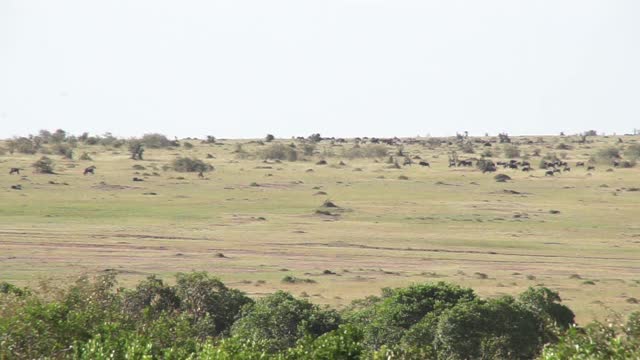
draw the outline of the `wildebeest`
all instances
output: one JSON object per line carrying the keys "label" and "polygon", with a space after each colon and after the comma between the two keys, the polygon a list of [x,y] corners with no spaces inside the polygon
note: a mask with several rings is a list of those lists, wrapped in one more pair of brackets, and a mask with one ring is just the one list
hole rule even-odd
{"label": "wildebeest", "polygon": [[528,166],[524,166],[522,169],[523,172],[528,172],[532,170],[531,167]]}
{"label": "wildebeest", "polygon": [[545,172],[545,176],[554,176],[554,172],[553,170],[549,170]]}
{"label": "wildebeest", "polygon": [[563,169],[564,172],[570,172],[571,170],[571,168],[567,166],[566,165]]}
{"label": "wildebeest", "polygon": [[585,165],[585,163],[583,162],[576,162],[576,165],[574,166],[579,167],[584,167]]}
{"label": "wildebeest", "polygon": [[460,166],[469,167],[473,166],[473,161],[471,160],[460,160],[457,165]]}
{"label": "wildebeest", "polygon": [[14,174],[14,173],[19,175],[20,173],[20,168],[17,168],[14,167],[10,168],[9,176],[10,175]]}
{"label": "wildebeest", "polygon": [[90,174],[94,175],[96,167],[95,166],[92,166],[85,168],[83,174],[84,175]]}
{"label": "wildebeest", "polygon": [[198,174],[199,179],[200,178],[204,178],[203,170],[202,172],[201,170]]}
{"label": "wildebeest", "polygon": [[588,171],[594,170],[595,172],[595,166],[588,166],[587,168],[587,172]]}
{"label": "wildebeest", "polygon": [[420,160],[419,165],[422,166],[430,167],[430,166],[429,162],[425,161],[421,161]]}

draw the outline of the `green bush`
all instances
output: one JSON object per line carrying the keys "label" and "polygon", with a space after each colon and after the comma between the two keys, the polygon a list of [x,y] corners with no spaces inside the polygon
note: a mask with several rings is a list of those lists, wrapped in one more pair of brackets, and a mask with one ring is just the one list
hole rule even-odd
{"label": "green bush", "polygon": [[140,139],[142,143],[145,147],[153,149],[165,148],[178,145],[176,142],[170,140],[164,135],[156,133],[149,133],[151,134],[146,134]]}
{"label": "green bush", "polygon": [[336,329],[340,323],[340,316],[333,310],[326,310],[305,300],[296,299],[291,294],[281,291],[257,300],[252,306],[246,307],[242,312],[242,316],[233,326],[231,334],[236,337],[262,343],[266,352],[278,352],[294,346],[297,341],[307,336],[316,337]]}
{"label": "green bush", "polygon": [[53,174],[54,172],[54,165],[53,161],[49,158],[45,156],[42,156],[41,158],[32,164],[36,173],[49,174]]}
{"label": "green bush", "polygon": [[253,301],[240,291],[226,287],[220,280],[202,272],[178,274],[174,286],[152,275],[130,289],[118,288],[114,271],[93,278],[83,277],[65,287],[36,290],[22,289],[8,283],[0,283],[0,359],[219,359],[279,359],[532,359],[541,354],[543,359],[628,359],[640,356],[640,312],[632,313],[627,322],[617,320],[609,324],[594,323],[583,328],[574,327],[574,312],[561,304],[558,293],[546,288],[530,288],[515,298],[509,297],[487,300],[478,299],[472,290],[444,283],[417,284],[405,288],[383,289],[382,294],[355,301],[340,314],[334,310],[319,306],[281,291]]}
{"label": "green bush", "polygon": [[532,359],[537,355],[543,344],[543,334],[538,319],[534,313],[511,298],[506,297],[487,301],[479,300],[459,304],[443,313],[438,322],[434,344],[437,351],[438,358],[445,359]]}
{"label": "green bush", "polygon": [[18,137],[20,138],[15,138],[7,141],[7,145],[8,151],[12,154],[15,152],[26,154],[35,154],[38,150],[41,147],[31,139],[23,137]]}
{"label": "green bush", "polygon": [[298,153],[295,148],[282,144],[274,143],[263,149],[260,155],[263,159],[272,160],[279,160],[296,161],[298,158]]}
{"label": "green bush", "polygon": [[610,165],[615,161],[621,159],[620,151],[618,148],[611,146],[599,150],[591,157],[592,161],[597,163]]}
{"label": "green bush", "polygon": [[207,172],[213,170],[214,168],[212,165],[208,164],[201,160],[193,158],[185,157],[181,157],[173,160],[171,166],[174,171],[181,172]]}
{"label": "green bush", "polygon": [[384,289],[381,298],[370,297],[364,302],[355,302],[345,316],[348,321],[359,326],[363,329],[365,344],[373,349],[377,349],[384,345],[391,346],[398,345],[408,330],[423,320],[427,315],[436,316],[444,310],[454,306],[460,302],[470,301],[476,298],[472,289],[467,289],[441,282],[435,284],[425,284],[413,285],[406,288],[392,289]]}

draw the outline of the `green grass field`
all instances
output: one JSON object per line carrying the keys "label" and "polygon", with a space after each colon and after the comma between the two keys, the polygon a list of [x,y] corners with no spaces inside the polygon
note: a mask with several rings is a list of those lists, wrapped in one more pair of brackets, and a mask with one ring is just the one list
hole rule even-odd
{"label": "green grass field", "polygon": [[[497,173],[508,174],[513,180],[501,184],[474,168],[447,168],[447,153],[457,146],[404,145],[405,153],[430,161],[431,169],[413,165],[391,170],[384,159],[348,159],[339,155],[354,144],[319,143],[315,155],[294,162],[266,163],[253,155],[265,146],[249,140],[220,140],[218,144],[203,144],[193,139],[194,149],[147,149],[144,162],[131,160],[126,148],[79,145],[74,154],[89,153],[93,161],[65,160],[53,154],[57,175],[32,174],[31,164],[42,155],[5,154],[0,157],[0,280],[31,286],[42,280],[67,281],[70,276],[116,269],[124,287],[152,273],[171,280],[173,273],[200,269],[216,274],[228,284],[257,297],[280,288],[316,301],[342,307],[354,299],[378,293],[381,287],[394,287],[420,282],[442,280],[472,287],[485,296],[519,293],[530,286],[543,285],[560,292],[565,302],[576,312],[579,322],[603,318],[613,311],[624,314],[640,309],[640,227],[640,183],[640,167],[607,171],[610,166],[597,164],[595,172],[573,166],[606,146],[624,147],[637,141],[638,137],[597,137],[579,145],[576,138],[546,137],[539,144],[536,137],[514,139],[523,154],[538,149],[563,155],[572,166],[572,171],[545,178],[537,157],[529,158],[536,170],[530,173],[499,168]],[[178,156],[194,156],[216,167],[201,180],[196,173],[182,173],[161,169]],[[339,206],[330,216],[315,213],[327,198]],[[280,281],[287,275],[316,281],[291,285]],[[96,175],[82,176],[83,168],[95,164]],[[23,167],[23,176],[9,175],[9,167]],[[233,153],[240,142],[249,157]],[[571,150],[556,150],[558,143],[570,144]],[[502,144],[493,143],[492,151],[499,155]],[[319,159],[326,159],[329,165],[315,165]],[[481,156],[459,152],[461,158]],[[135,164],[144,166],[146,170],[133,170]],[[143,178],[144,182],[132,182],[133,177]],[[9,188],[20,183],[22,191]],[[486,149],[476,144],[477,154]]]}

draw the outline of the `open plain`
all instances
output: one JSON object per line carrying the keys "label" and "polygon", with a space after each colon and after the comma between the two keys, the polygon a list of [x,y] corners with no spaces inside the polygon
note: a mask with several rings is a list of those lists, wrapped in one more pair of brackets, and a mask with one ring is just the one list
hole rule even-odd
{"label": "open plain", "polygon": [[[412,283],[442,280],[472,287],[485,296],[520,293],[529,286],[540,285],[559,291],[564,301],[576,312],[578,323],[603,318],[614,312],[624,314],[640,309],[640,169],[591,162],[595,169],[587,170],[590,158],[603,148],[616,147],[622,151],[639,141],[639,136],[591,136],[586,139],[575,136],[511,137],[520,154],[517,161],[531,161],[532,172],[498,167],[496,172],[483,173],[476,167],[449,167],[449,156],[455,151],[460,159],[480,159],[483,154],[496,161],[509,161],[496,137],[469,138],[473,153],[464,153],[456,138],[438,139],[426,138],[400,139],[387,146],[388,156],[355,156],[354,148],[371,146],[371,140],[321,140],[304,156],[302,149],[310,141],[297,139],[277,139],[270,143],[258,140],[217,140],[213,144],[194,139],[183,139],[178,147],[145,150],[144,160],[132,160],[127,148],[78,143],[72,160],[56,155],[46,155],[55,161],[55,174],[35,174],[31,165],[43,154],[0,154],[0,280],[33,287],[38,281],[65,281],[74,276],[116,270],[121,285],[126,286],[154,273],[170,281],[175,273],[201,269],[217,275],[226,283],[257,297],[281,288],[319,303],[343,307],[354,299],[378,293],[381,288],[402,286]],[[169,167],[176,157],[198,158],[216,167],[201,178],[197,172],[177,172]],[[300,151],[296,161],[264,160],[264,149],[274,144],[293,145]],[[567,162],[571,170],[549,176],[539,167],[542,157],[551,153]],[[95,165],[95,175],[83,175],[83,168]],[[507,174],[512,180],[496,182],[495,174]],[[8,175],[11,167],[22,168],[21,175]],[[85,151],[92,160],[75,160]],[[576,162],[586,162],[586,167],[575,167]],[[337,207],[323,206],[327,200]]]}

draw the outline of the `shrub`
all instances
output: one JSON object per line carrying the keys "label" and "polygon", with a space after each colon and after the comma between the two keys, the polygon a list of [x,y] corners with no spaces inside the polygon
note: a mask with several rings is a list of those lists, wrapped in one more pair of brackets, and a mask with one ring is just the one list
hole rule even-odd
{"label": "shrub", "polygon": [[615,147],[610,146],[599,150],[592,156],[592,160],[597,163],[607,164],[611,164],[615,161],[621,159],[620,150]]}
{"label": "shrub", "polygon": [[35,143],[30,139],[23,137],[18,137],[20,138],[15,138],[7,141],[7,145],[8,151],[12,154],[15,152],[26,154],[35,154],[38,150],[40,146]]}
{"label": "shrub", "polygon": [[627,333],[620,326],[613,324],[604,324],[596,322],[583,328],[571,327],[564,335],[560,337],[558,342],[554,344],[549,344],[544,350],[541,357],[542,360],[583,359],[614,359],[618,360],[640,358],[640,338]]}
{"label": "shrub", "polygon": [[369,144],[364,146],[355,145],[351,148],[345,151],[343,155],[344,156],[351,159],[356,158],[382,158],[388,156],[388,149],[386,145],[380,144]]}
{"label": "shrub", "polygon": [[174,171],[181,172],[207,172],[212,170],[215,168],[211,165],[206,163],[201,160],[194,158],[184,157],[180,157],[172,160],[172,167]]}
{"label": "shrub", "polygon": [[131,159],[136,160],[143,160],[143,155],[144,151],[145,151],[143,142],[140,140],[135,139],[131,139],[128,143],[129,143],[128,149],[131,155]]}
{"label": "shrub", "polygon": [[392,289],[383,289],[383,294],[381,298],[372,297],[363,302],[355,302],[348,311],[347,320],[363,329],[365,344],[373,349],[377,349],[384,345],[397,345],[409,330],[428,316],[436,316],[444,310],[453,306],[460,302],[470,301],[476,297],[471,289],[467,289],[441,282],[433,284],[425,284],[413,285],[406,288]]}
{"label": "shrub", "polygon": [[239,290],[227,288],[220,280],[203,272],[193,272],[191,273],[179,273],[176,277],[175,293],[180,300],[180,309],[194,320],[194,327],[199,330],[199,337],[203,339],[209,336],[227,333],[238,316],[242,308],[252,303],[252,300]]}
{"label": "shrub", "polygon": [[298,158],[298,154],[296,150],[290,146],[274,143],[265,148],[260,154],[262,158],[270,160],[279,160],[296,161]]}
{"label": "shrub", "polygon": [[71,159],[73,158],[73,150],[70,145],[63,143],[56,143],[52,148],[53,153],[63,156],[64,158]]}
{"label": "shrub", "polygon": [[472,142],[469,141],[464,143],[460,146],[462,152],[464,153],[471,154],[475,153],[475,150]]}
{"label": "shrub", "polygon": [[561,299],[558,293],[547,288],[541,287],[534,288],[530,287],[518,296],[518,301],[534,313],[539,315],[544,321],[548,337],[553,338],[557,332],[556,329],[565,330],[575,323],[575,315],[567,306],[560,304]]}
{"label": "shrub", "polygon": [[242,317],[233,325],[232,332],[233,336],[264,344],[264,349],[269,352],[280,351],[293,346],[297,341],[308,335],[315,337],[336,329],[340,323],[340,316],[333,310],[327,310],[302,299],[296,299],[291,294],[279,291],[258,300],[251,306],[245,308],[242,312]]}
{"label": "shrub", "polygon": [[140,139],[143,144],[148,148],[164,148],[177,145],[177,143],[169,140],[166,136],[161,134],[155,133],[149,133],[151,134],[146,134]]}
{"label": "shrub", "polygon": [[88,161],[89,161],[93,160],[90,155],[86,152],[83,152],[81,156],[80,155],[79,160]]}
{"label": "shrub", "polygon": [[313,155],[316,148],[316,147],[315,143],[306,143],[302,145],[303,154],[306,156],[311,156]]}
{"label": "shrub", "polygon": [[193,149],[194,145],[193,144],[188,142],[184,142],[183,145],[184,148],[188,150]]}
{"label": "shrub", "polygon": [[626,157],[630,159],[631,161],[635,161],[640,160],[640,144],[632,144],[626,149],[624,153]]}
{"label": "shrub", "polygon": [[511,144],[503,146],[503,152],[505,157],[510,158],[516,158],[520,157],[520,150],[516,145],[512,145]]}
{"label": "shrub", "polygon": [[543,344],[542,330],[538,319],[534,313],[510,297],[485,301],[479,300],[459,304],[442,314],[437,324],[435,342],[439,359],[532,359],[537,355]]}
{"label": "shrub", "polygon": [[49,174],[53,174],[54,172],[54,165],[53,161],[49,158],[43,155],[40,159],[35,162],[34,162],[32,166],[34,167],[36,173]]}
{"label": "shrub", "polygon": [[275,136],[271,134],[267,134],[265,138],[265,142],[272,142],[275,138]]}

